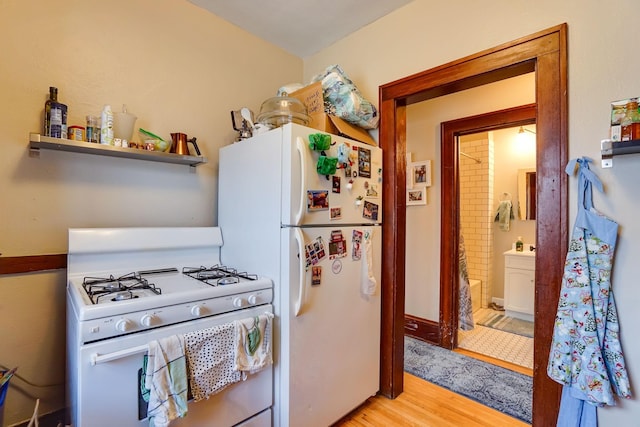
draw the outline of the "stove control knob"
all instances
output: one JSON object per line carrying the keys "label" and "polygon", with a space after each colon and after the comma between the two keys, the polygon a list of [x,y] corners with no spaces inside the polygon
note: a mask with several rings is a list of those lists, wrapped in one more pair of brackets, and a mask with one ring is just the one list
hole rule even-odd
{"label": "stove control knob", "polygon": [[202,315],[203,313],[203,307],[200,305],[194,305],[190,310],[192,315],[198,317]]}
{"label": "stove control knob", "polygon": [[141,324],[146,327],[149,327],[153,325],[157,322],[158,318],[156,315],[152,314],[145,314],[141,319]]}
{"label": "stove control knob", "polygon": [[254,305],[257,303],[257,296],[254,294],[250,294],[247,300],[249,304]]}
{"label": "stove control knob", "polygon": [[124,318],[119,320],[118,320],[115,325],[116,330],[122,332],[126,332],[132,329],[132,322],[128,319]]}
{"label": "stove control knob", "polygon": [[237,308],[239,308],[243,307],[244,303],[242,298],[241,297],[237,297],[233,299],[233,306]]}

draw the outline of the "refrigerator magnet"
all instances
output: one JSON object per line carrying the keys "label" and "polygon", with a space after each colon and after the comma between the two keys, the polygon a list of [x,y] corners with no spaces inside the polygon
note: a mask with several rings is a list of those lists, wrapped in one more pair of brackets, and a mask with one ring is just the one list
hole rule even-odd
{"label": "refrigerator magnet", "polygon": [[351,163],[348,162],[343,164],[344,174],[345,178],[351,178],[352,176],[352,172]]}
{"label": "refrigerator magnet", "polygon": [[379,196],[378,188],[377,184],[371,184],[366,186],[366,197],[371,198],[378,198]]}
{"label": "refrigerator magnet", "polygon": [[329,258],[333,260],[334,259],[346,257],[347,253],[347,245],[341,230],[333,230],[331,233],[331,240],[329,243]]}
{"label": "refrigerator magnet", "polygon": [[337,147],[337,155],[339,163],[343,164],[348,162],[349,160],[349,156],[350,150],[347,144],[343,143]]}
{"label": "refrigerator magnet", "polygon": [[334,175],[333,177],[332,175],[332,192],[335,193],[340,193],[341,187],[341,178],[338,176]]}
{"label": "refrigerator magnet", "polygon": [[363,232],[359,230],[354,229],[352,235],[352,258],[355,262],[361,259],[362,252],[361,247],[361,243],[363,239]]}
{"label": "refrigerator magnet", "polygon": [[349,153],[348,159],[349,157],[349,162],[351,165],[356,164],[356,163],[358,160],[358,148],[356,145]]}
{"label": "refrigerator magnet", "polygon": [[340,259],[335,259],[333,262],[331,267],[334,274],[338,274],[341,272],[342,268],[342,263]]}
{"label": "refrigerator magnet", "polygon": [[363,212],[363,217],[371,220],[376,221],[378,218],[378,205],[369,201],[365,201],[364,203]]}
{"label": "refrigerator magnet", "polygon": [[360,147],[358,150],[358,171],[360,177],[369,178],[371,177],[371,150]]}
{"label": "refrigerator magnet", "polygon": [[329,259],[333,260],[338,258],[342,258],[346,256],[347,252],[346,251],[346,243],[343,239],[342,241],[333,242],[329,243]]}
{"label": "refrigerator magnet", "polygon": [[320,266],[313,266],[312,269],[312,283],[310,283],[314,286],[317,286],[321,284],[322,272],[322,267]]}
{"label": "refrigerator magnet", "polygon": [[329,201],[328,199],[329,195],[328,190],[307,190],[307,198],[308,196],[307,205],[307,210],[310,211],[325,210],[329,209]]}
{"label": "refrigerator magnet", "polygon": [[317,237],[313,242],[308,244],[305,246],[306,264],[306,269],[311,265],[315,265],[319,263],[319,262],[326,257],[326,254],[322,237]]}
{"label": "refrigerator magnet", "polygon": [[330,210],[330,220],[338,220],[342,218],[341,213],[341,207],[331,207]]}

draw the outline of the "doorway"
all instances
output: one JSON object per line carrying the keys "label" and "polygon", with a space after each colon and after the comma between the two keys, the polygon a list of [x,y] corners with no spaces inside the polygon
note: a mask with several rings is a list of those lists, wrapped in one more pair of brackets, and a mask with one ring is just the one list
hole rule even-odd
{"label": "doorway", "polygon": [[[536,238],[537,251],[536,262],[535,328],[536,342],[534,353],[533,426],[555,424],[560,396],[560,386],[546,377],[546,364],[551,339],[568,233],[567,178],[563,171],[567,161],[567,25],[563,24],[520,39],[390,83],[380,87],[380,143],[384,155],[383,184],[383,214],[382,298],[381,377],[381,393],[393,399],[402,392],[404,351],[404,275],[406,226],[406,106],[418,102],[532,72],[536,72],[536,115],[538,142],[536,155],[538,212]],[[456,233],[452,227],[458,217],[446,216],[442,214],[441,273],[448,269],[450,274],[456,273],[457,263],[443,255],[456,253]],[[448,194],[442,194],[442,207],[457,202]],[[455,148],[443,147],[442,158],[453,157]],[[443,330],[443,340],[451,340],[453,330]],[[457,174],[443,169],[443,186],[445,175],[454,178]],[[444,306],[451,306],[451,301],[445,301]],[[455,188],[455,177],[453,181],[448,184]]]}
{"label": "doorway", "polygon": [[[535,220],[522,209],[529,205],[519,201],[519,170],[535,167],[535,135],[525,133],[524,126],[535,124],[536,110],[534,104],[463,118],[442,123],[441,145],[456,144],[458,156],[440,160],[449,172],[457,169],[459,188],[443,188],[442,192],[457,191],[457,205],[442,207],[447,211],[455,208],[453,215],[458,217],[458,253],[452,256],[459,261],[458,273],[452,278],[445,278],[440,284],[450,283],[454,286],[440,288],[440,294],[453,293],[447,300],[452,302],[452,307],[441,307],[446,313],[442,327],[455,331],[452,342],[444,343],[447,348],[469,350],[471,356],[479,354],[527,368],[520,371],[530,375],[533,368],[533,325],[529,318],[533,313],[533,284],[527,282],[526,288],[520,289],[527,304],[526,308],[517,306],[513,297],[506,303],[507,291],[504,280],[505,254],[519,235],[524,235],[528,250],[535,242]],[[496,216],[496,207],[509,202],[513,216]],[[526,260],[533,265],[534,257],[526,256]],[[448,326],[446,319],[454,319],[455,323]],[[464,262],[465,268],[460,270],[460,262]],[[460,295],[464,289],[464,298]]]}
{"label": "doorway", "polygon": [[445,122],[441,124],[442,199],[454,200],[454,203],[442,203],[442,242],[446,238],[454,239],[447,247],[449,251],[441,251],[440,312],[440,345],[445,348],[453,349],[459,346],[457,341],[459,296],[459,269],[458,262],[459,258],[460,214],[459,159],[460,153],[458,140],[460,136],[532,124],[536,122],[536,104],[522,106],[503,110]]}

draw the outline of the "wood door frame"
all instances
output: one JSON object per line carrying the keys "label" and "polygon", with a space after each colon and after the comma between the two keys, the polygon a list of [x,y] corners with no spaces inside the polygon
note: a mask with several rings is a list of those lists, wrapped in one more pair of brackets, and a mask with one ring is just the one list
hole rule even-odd
{"label": "wood door frame", "polygon": [[[535,71],[537,118],[537,155],[536,162],[539,206],[536,233],[537,254],[536,259],[535,327],[533,390],[533,426],[553,425],[556,421],[561,387],[546,376],[546,367],[568,241],[568,180],[564,170],[568,157],[567,50],[567,24],[562,24],[476,54],[379,86],[380,123],[379,135],[384,165],[383,172],[382,279],[381,394],[394,399],[403,391],[406,210],[406,106],[415,103]],[[442,242],[448,253],[454,253],[450,246],[452,242]],[[443,198],[441,203],[451,203],[453,200]]]}
{"label": "wood door frame", "polygon": [[536,123],[536,103],[445,122],[441,123],[441,152],[442,174],[441,190],[442,198],[453,202],[441,204],[441,248],[440,271],[440,298],[439,345],[450,350],[457,347],[457,333],[459,322],[458,314],[459,304],[459,272],[458,268],[460,224],[459,219],[460,212],[459,163],[459,145],[457,140],[459,136]]}

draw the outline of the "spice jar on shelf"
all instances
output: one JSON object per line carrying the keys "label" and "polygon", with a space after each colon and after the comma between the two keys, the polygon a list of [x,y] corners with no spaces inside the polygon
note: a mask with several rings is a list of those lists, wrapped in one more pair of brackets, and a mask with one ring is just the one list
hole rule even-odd
{"label": "spice jar on shelf", "polygon": [[638,98],[632,98],[626,105],[626,111],[624,116],[621,121],[621,141],[628,141],[640,139],[640,113],[638,110]]}

